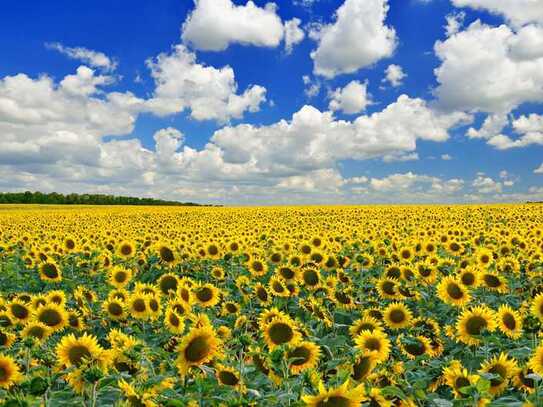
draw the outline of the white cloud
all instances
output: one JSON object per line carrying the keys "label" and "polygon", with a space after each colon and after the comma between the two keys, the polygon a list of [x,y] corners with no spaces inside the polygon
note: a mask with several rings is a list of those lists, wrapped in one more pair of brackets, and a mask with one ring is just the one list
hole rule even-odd
{"label": "white cloud", "polygon": [[[533,35],[534,26],[525,26],[516,33],[506,26],[492,27],[476,21],[465,30],[453,35],[444,41],[435,42],[435,51],[442,63],[435,71],[439,85],[435,91],[441,108],[469,110],[500,114],[509,112],[524,102],[543,102],[543,55],[534,51],[532,43],[519,42],[528,30]],[[539,35],[543,36],[543,31],[538,29]],[[525,58],[519,59],[522,54]]]}
{"label": "white cloud", "polygon": [[472,185],[477,191],[480,194],[501,193],[503,185],[499,182],[494,181],[492,178],[480,175],[473,181]]}
{"label": "white cloud", "polygon": [[284,23],[286,24],[284,25],[285,37],[285,50],[288,55],[292,52],[294,46],[302,41],[305,37],[305,33],[300,27],[301,20],[297,18],[294,18]]}
{"label": "white cloud", "polygon": [[246,111],[254,112],[259,110],[260,104],[266,100],[266,89],[257,85],[250,86],[241,94],[237,94],[237,85],[233,69],[229,65],[219,69],[201,64],[196,61],[196,55],[188,50],[182,45],[176,45],[170,54],[162,53],[154,60],[148,60],[147,64],[151,71],[151,75],[155,81],[156,86],[153,98],[146,102],[147,108],[156,114],[165,115],[181,112],[186,109],[190,110],[191,117],[197,120],[216,120],[224,122],[232,118],[241,118]]}
{"label": "white cloud", "polygon": [[336,11],[336,19],[334,23],[323,25],[317,30],[312,31],[310,37],[318,41],[318,48],[311,53],[311,57],[314,61],[314,73],[330,78],[342,74],[353,73],[382,59],[391,56],[395,50],[397,41],[395,30],[384,23],[389,8],[387,0],[346,0]]}
{"label": "white cloud", "polygon": [[543,174],[543,163],[539,166],[541,167],[536,168],[534,171],[535,174]]}
{"label": "white cloud", "polygon": [[287,177],[282,179],[276,186],[280,189],[302,191],[319,191],[338,192],[340,187],[344,184],[344,180],[337,170],[330,169],[314,170],[307,174]]}
{"label": "white cloud", "polygon": [[408,75],[404,73],[401,66],[395,64],[391,64],[386,68],[385,73],[385,78],[382,80],[389,82],[393,87],[397,87],[401,85],[404,78]]}
{"label": "white cloud", "polygon": [[329,105],[329,109],[333,111],[342,111],[347,114],[355,114],[364,111],[369,104],[371,104],[371,96],[367,90],[368,83],[367,81],[363,83],[355,80],[350,82],[343,88],[338,88],[329,94],[330,101]]}
{"label": "white cloud", "polygon": [[304,92],[307,97],[310,98],[317,96],[320,92],[321,88],[321,84],[320,81],[316,80],[312,80],[308,75],[304,75],[302,78],[304,85],[305,85]]}
{"label": "white cloud", "polygon": [[236,5],[230,0],[195,0],[195,8],[187,18],[182,28],[182,38],[184,42],[199,50],[214,51],[223,51],[231,44],[235,43],[265,47],[277,47],[283,39],[284,29],[281,19],[276,12],[276,4],[268,3],[262,8],[257,6],[253,1],[249,1],[244,5]]}
{"label": "white cloud", "polygon": [[543,23],[543,0],[451,0],[456,7],[470,7],[476,9],[483,9],[495,14],[502,15],[511,23],[516,26],[521,26],[529,23],[536,22]]}
{"label": "white cloud", "polygon": [[67,47],[57,42],[55,43],[46,43],[45,45],[47,48],[55,50],[69,57],[70,58],[78,60],[95,68],[100,68],[109,71],[115,70],[117,66],[117,62],[101,52],[94,51],[83,47]]}
{"label": "white cloud", "polygon": [[447,23],[445,27],[447,38],[459,32],[463,25],[466,14],[463,12],[454,12],[446,15],[446,21]]}
{"label": "white cloud", "polygon": [[373,190],[384,193],[388,193],[393,192],[397,193],[408,192],[408,196],[413,196],[420,194],[423,199],[431,196],[444,195],[451,195],[456,193],[464,187],[464,181],[460,179],[443,180],[437,177],[415,174],[411,172],[401,173],[393,174],[381,179],[373,178],[370,181],[370,185]]}
{"label": "white cloud", "polygon": [[443,154],[442,156],[441,154],[441,159],[445,161],[448,161],[453,159],[454,158],[450,155],[448,154]]}
{"label": "white cloud", "polygon": [[512,122],[513,132],[521,136],[513,140],[510,136],[499,134],[492,137],[488,140],[488,144],[502,150],[513,148],[519,148],[528,146],[534,144],[543,145],[543,116],[535,114],[532,114],[528,116],[521,116]]}
{"label": "white cloud", "polygon": [[385,163],[396,162],[401,162],[414,161],[419,160],[419,156],[418,153],[411,153],[403,154],[399,153],[401,154],[388,154],[384,156],[383,155],[383,160]]}
{"label": "white cloud", "polygon": [[489,139],[493,137],[498,135],[509,122],[509,120],[506,114],[493,114],[487,116],[484,121],[480,129],[478,130],[472,127],[468,129],[467,135],[471,138],[476,138]]}

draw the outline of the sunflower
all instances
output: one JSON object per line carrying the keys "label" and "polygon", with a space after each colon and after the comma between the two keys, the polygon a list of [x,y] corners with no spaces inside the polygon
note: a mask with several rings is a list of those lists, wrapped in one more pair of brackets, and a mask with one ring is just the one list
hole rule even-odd
{"label": "sunflower", "polygon": [[384,321],[387,326],[392,329],[400,329],[409,327],[411,323],[412,318],[412,314],[410,310],[402,303],[398,302],[393,302],[386,307],[384,311]]}
{"label": "sunflower", "polygon": [[61,306],[65,306],[67,299],[66,294],[64,291],[60,290],[53,290],[48,292],[46,296],[46,300],[50,303],[52,303]]}
{"label": "sunflower", "polygon": [[376,319],[369,316],[365,316],[353,322],[353,324],[349,329],[350,334],[353,339],[357,337],[363,330],[367,330],[371,332],[378,329],[382,329],[382,324]]}
{"label": "sunflower", "polygon": [[110,298],[102,303],[102,309],[109,318],[113,320],[123,320],[127,318],[126,307],[124,302],[118,299]]}
{"label": "sunflower", "polygon": [[349,390],[349,380],[346,380],[341,386],[327,390],[322,382],[319,381],[318,390],[318,394],[313,396],[309,395],[303,395],[302,400],[307,406],[312,407],[334,406],[351,407],[359,407],[364,398],[364,386],[361,384]]}
{"label": "sunflower", "polygon": [[0,354],[0,387],[7,389],[13,385],[18,383],[23,380],[23,376],[20,372],[19,366],[16,364],[15,360],[11,357]]}
{"label": "sunflower", "polygon": [[31,315],[31,310],[29,306],[24,302],[19,299],[14,300],[7,305],[8,310],[12,318],[16,323],[20,324],[24,324],[30,319]]}
{"label": "sunflower", "polygon": [[523,323],[521,315],[517,311],[513,310],[510,306],[506,305],[501,305],[497,311],[497,315],[498,327],[504,334],[513,339],[518,339],[522,335]]}
{"label": "sunflower", "polygon": [[230,367],[225,366],[221,364],[217,364],[215,367],[215,374],[218,382],[222,385],[229,386],[241,390],[243,389],[243,385],[240,376],[239,372],[234,369]]}
{"label": "sunflower", "polygon": [[210,283],[200,284],[193,289],[194,297],[198,304],[204,307],[212,307],[216,305],[219,301],[220,297],[220,290]]}
{"label": "sunflower", "polygon": [[361,381],[366,380],[369,375],[370,375],[377,364],[377,360],[376,360],[374,355],[370,352],[362,355],[357,358],[352,365],[352,373],[351,377],[355,380],[360,382]]}
{"label": "sunflower", "polygon": [[116,249],[116,253],[121,257],[125,259],[128,259],[134,256],[136,252],[136,249],[134,243],[130,241],[125,240],[118,244],[117,248]]}
{"label": "sunflower", "polygon": [[36,321],[30,321],[24,328],[21,333],[22,338],[32,338],[39,342],[43,342],[51,335],[52,331],[48,326],[40,322]]}
{"label": "sunflower", "polygon": [[149,294],[135,293],[130,296],[128,303],[128,309],[132,317],[139,319],[147,319],[150,314],[149,304],[148,306]]}
{"label": "sunflower", "polygon": [[463,368],[462,367],[461,363],[457,361],[453,361],[448,367],[444,368],[443,373],[443,377],[445,382],[451,389],[456,399],[457,398],[462,398],[463,396],[461,392],[462,388],[470,386],[476,384],[480,378],[478,375],[474,375],[469,373],[467,369]]}
{"label": "sunflower", "polygon": [[222,349],[222,343],[211,326],[203,326],[201,327],[193,327],[183,338],[177,349],[178,355],[177,362],[177,366],[181,376],[184,376],[192,366],[198,366],[209,362],[215,357],[221,355]]}
{"label": "sunflower", "polygon": [[464,285],[460,281],[460,280],[451,276],[443,277],[437,287],[437,292],[438,296],[441,300],[447,304],[461,307],[466,305],[470,301],[471,297],[468,291]]}
{"label": "sunflower", "polygon": [[493,261],[493,255],[492,251],[485,248],[482,248],[477,250],[476,255],[476,260],[478,264],[482,267],[486,269]]}
{"label": "sunflower", "polygon": [[543,322],[543,293],[539,293],[532,301],[532,304],[530,309],[532,314],[536,317],[542,322]]}
{"label": "sunflower", "polygon": [[368,354],[372,355],[377,363],[387,360],[390,352],[390,341],[386,333],[380,330],[376,330],[372,332],[365,330],[360,333],[355,339],[356,348],[362,352],[362,354]]}
{"label": "sunflower", "polygon": [[56,353],[58,361],[67,368],[74,367],[78,368],[89,362],[96,361],[103,361],[104,351],[102,347],[98,343],[96,337],[85,333],[81,336],[77,338],[74,334],[65,335],[57,345],[56,349]]}
{"label": "sunflower", "polygon": [[115,266],[109,269],[109,283],[113,286],[119,289],[123,288],[128,285],[132,277],[132,270],[128,269],[121,266]]}
{"label": "sunflower", "polygon": [[338,308],[345,309],[347,310],[352,309],[356,306],[350,294],[344,290],[335,289],[330,294],[330,299],[335,303]]}
{"label": "sunflower", "polygon": [[269,292],[275,296],[280,297],[287,297],[291,294],[290,293],[286,286],[286,282],[280,277],[276,276],[273,276],[270,280],[268,284],[268,292]]}
{"label": "sunflower", "polygon": [[315,368],[318,362],[320,355],[320,347],[312,342],[307,341],[303,341],[292,347],[287,353],[287,356],[290,362],[289,367],[292,374],[298,374],[305,370]]}
{"label": "sunflower", "polygon": [[382,277],[377,281],[376,288],[380,297],[384,299],[398,299],[399,294],[398,290],[399,282],[398,280],[392,277]]}
{"label": "sunflower", "polygon": [[527,364],[527,365],[532,371],[540,376],[543,376],[543,344],[540,344],[534,351],[532,356],[529,360]]}
{"label": "sunflower", "polygon": [[240,308],[238,304],[232,301],[227,301],[222,304],[221,314],[225,316],[229,315],[233,315],[237,314],[240,310]]}
{"label": "sunflower", "polygon": [[518,388],[528,393],[533,393],[537,387],[539,383],[531,376],[534,374],[533,370],[527,367],[521,368],[523,369],[518,369],[516,373],[513,377],[513,385]]}
{"label": "sunflower", "polygon": [[62,273],[60,268],[56,262],[52,261],[48,261],[41,264],[40,263],[39,270],[41,280],[49,282],[58,282],[62,280]]}
{"label": "sunflower", "polygon": [[250,260],[248,267],[249,271],[253,276],[257,277],[262,276],[266,274],[268,270],[268,266],[266,262],[262,259],[257,257]]}
{"label": "sunflower", "polygon": [[481,281],[484,287],[491,290],[495,291],[499,293],[507,293],[508,289],[507,281],[503,277],[496,273],[490,272],[484,272],[481,276]]}
{"label": "sunflower", "polygon": [[507,388],[510,378],[515,375],[518,368],[515,360],[509,358],[506,354],[502,353],[500,355],[496,355],[489,360],[485,361],[481,366],[480,373],[487,373],[496,375],[495,378],[490,379],[490,387],[489,392],[494,395],[499,395]]}
{"label": "sunflower", "polygon": [[379,388],[375,387],[372,387],[367,395],[363,399],[365,405],[376,407],[394,407],[392,401],[387,400]]}
{"label": "sunflower", "polygon": [[476,267],[471,266],[464,269],[462,269],[458,275],[458,278],[463,285],[470,288],[475,288],[479,286],[480,282],[480,273]]}
{"label": "sunflower", "polygon": [[17,338],[15,334],[9,332],[5,332],[2,330],[0,330],[0,347],[9,348],[15,342],[16,338]]}
{"label": "sunflower", "polygon": [[68,324],[71,328],[79,330],[83,330],[85,327],[85,325],[81,316],[78,311],[70,311],[68,314]]}
{"label": "sunflower", "polygon": [[173,308],[168,307],[165,313],[164,319],[164,323],[167,328],[171,333],[175,334],[179,334],[183,332],[185,327],[183,322],[184,318],[179,315]]}
{"label": "sunflower", "polygon": [[52,303],[42,306],[36,310],[34,315],[37,321],[43,323],[54,331],[59,331],[65,328],[68,324],[68,314],[62,306]]}
{"label": "sunflower", "polygon": [[171,273],[166,273],[161,276],[158,281],[157,284],[159,288],[164,295],[168,295],[171,293],[176,293],[178,288],[179,282],[179,278],[175,274]]}
{"label": "sunflower", "polygon": [[270,350],[274,349],[278,346],[286,344],[290,345],[294,345],[298,343],[301,337],[294,323],[287,317],[281,316],[277,316],[270,319],[272,320],[262,327],[264,339]]}
{"label": "sunflower", "polygon": [[399,344],[402,351],[408,358],[413,359],[424,355],[431,354],[432,352],[431,340],[421,335],[413,336],[406,337],[400,336],[398,339]]}
{"label": "sunflower", "polygon": [[301,283],[307,288],[311,290],[315,290],[320,287],[321,279],[320,273],[318,269],[314,267],[304,267],[301,272],[299,278]]}
{"label": "sunflower", "polygon": [[160,297],[156,295],[148,295],[147,298],[147,303],[149,311],[149,316],[151,320],[155,320],[161,315],[162,309],[161,303],[160,301]]}
{"label": "sunflower", "polygon": [[464,310],[458,319],[456,326],[460,341],[469,345],[476,346],[481,342],[478,337],[486,331],[492,332],[496,329],[496,324],[494,312],[486,306],[477,306],[468,310]]}
{"label": "sunflower", "polygon": [[174,249],[168,244],[164,242],[160,242],[155,245],[155,250],[161,263],[171,266],[175,266],[179,261],[179,257]]}

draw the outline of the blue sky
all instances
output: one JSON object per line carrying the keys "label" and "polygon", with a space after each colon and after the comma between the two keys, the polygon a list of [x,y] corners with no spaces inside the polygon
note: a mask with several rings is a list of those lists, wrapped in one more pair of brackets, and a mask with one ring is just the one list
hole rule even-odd
{"label": "blue sky", "polygon": [[530,0],[417,0],[401,1],[369,0],[257,1],[234,0],[134,1],[71,1],[11,3],[3,5],[0,44],[3,53],[0,80],[0,189],[127,194],[227,204],[517,201],[543,199],[543,2]]}

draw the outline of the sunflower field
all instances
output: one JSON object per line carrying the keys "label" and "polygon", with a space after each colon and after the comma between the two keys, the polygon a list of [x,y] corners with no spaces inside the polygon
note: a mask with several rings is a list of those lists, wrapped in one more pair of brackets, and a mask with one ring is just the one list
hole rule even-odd
{"label": "sunflower field", "polygon": [[7,206],[0,207],[0,406],[251,406],[374,407],[543,406],[543,205],[301,207],[242,208]]}

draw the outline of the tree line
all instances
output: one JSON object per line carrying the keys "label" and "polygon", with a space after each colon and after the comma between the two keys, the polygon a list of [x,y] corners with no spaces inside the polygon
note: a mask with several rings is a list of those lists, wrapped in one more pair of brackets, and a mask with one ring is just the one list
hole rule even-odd
{"label": "tree line", "polygon": [[148,198],[131,197],[100,194],[78,194],[74,193],[68,194],[62,194],[54,192],[50,193],[35,192],[25,191],[27,192],[4,193],[0,192],[0,204],[45,204],[90,205],[145,205],[168,206],[202,206],[197,203],[170,201]]}

